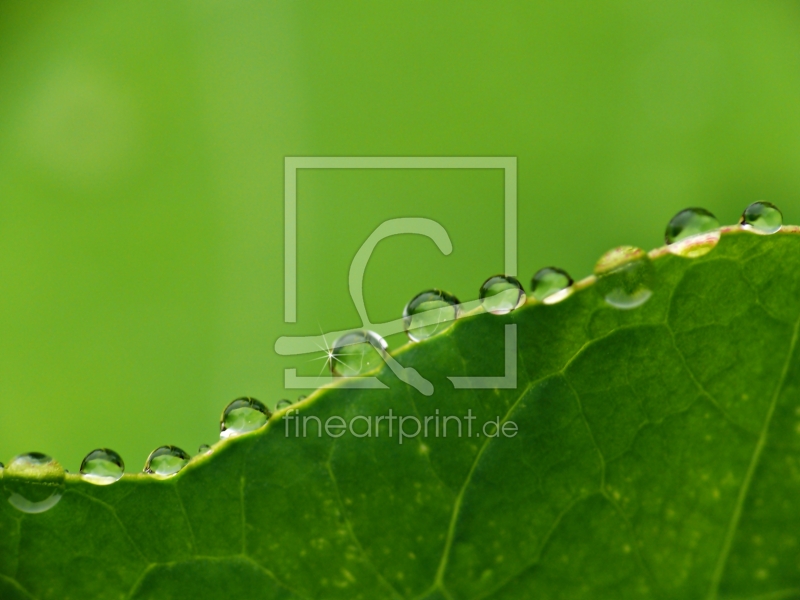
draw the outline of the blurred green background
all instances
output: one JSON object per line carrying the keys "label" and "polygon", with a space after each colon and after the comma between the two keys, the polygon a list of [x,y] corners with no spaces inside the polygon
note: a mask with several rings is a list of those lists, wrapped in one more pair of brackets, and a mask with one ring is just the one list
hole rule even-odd
{"label": "blurred green background", "polygon": [[285,156],[517,156],[519,172],[519,276],[527,284],[537,268],[553,264],[585,277],[601,253],[615,245],[659,246],[667,220],[685,206],[702,205],[730,224],[752,200],[766,199],[782,207],[787,222],[800,223],[800,4],[788,1],[692,2],[344,3],[193,2],[0,2],[0,461],[31,449],[50,453],[73,471],[93,447],[112,446],[138,471],[152,448],[170,442],[191,451],[217,437],[219,413],[230,399],[249,394],[272,404],[298,392],[283,390],[284,367],[315,375],[322,363],[307,357],[278,357],[272,348],[279,335],[307,335],[359,325],[346,285],[350,260],[370,232],[387,217],[422,216],[439,220],[450,233],[455,251],[445,258],[428,239],[406,236],[382,242],[369,264],[364,285],[367,308],[375,321],[395,319],[411,296],[433,285],[472,300],[484,278],[503,270],[502,174],[498,171],[302,171],[298,183],[298,321],[283,323],[283,160]]}

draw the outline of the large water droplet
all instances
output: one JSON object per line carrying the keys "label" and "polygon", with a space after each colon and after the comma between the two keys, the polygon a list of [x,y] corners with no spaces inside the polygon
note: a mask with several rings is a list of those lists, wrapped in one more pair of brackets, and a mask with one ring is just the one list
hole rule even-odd
{"label": "large water droplet", "polygon": [[406,332],[411,341],[418,342],[443,332],[448,329],[460,315],[459,301],[455,296],[440,290],[433,289],[421,293],[414,297],[405,307],[403,313],[403,321]]}
{"label": "large water droplet", "polygon": [[535,299],[546,304],[553,304],[563,299],[568,296],[572,285],[573,281],[566,271],[555,267],[545,267],[537,272],[533,277],[531,283],[531,293]]}
{"label": "large water droplet", "polygon": [[479,294],[483,308],[488,312],[497,315],[504,315],[514,310],[523,304],[527,298],[521,284],[515,277],[503,275],[497,275],[487,279],[482,285],[480,289]]}
{"label": "large water droplet", "polygon": [[665,240],[671,253],[681,256],[692,258],[706,254],[716,245],[720,238],[719,222],[713,214],[703,208],[690,208],[679,212],[670,221],[666,229]]}
{"label": "large water droplet", "polygon": [[23,512],[32,514],[45,512],[57,504],[61,499],[64,489],[65,472],[61,465],[50,457],[40,453],[33,452],[15,457],[3,471],[3,488],[9,503],[17,509]]}
{"label": "large water droplet", "polygon": [[168,445],[156,448],[148,457],[143,472],[163,476],[170,476],[177,473],[190,461],[190,455],[183,450],[175,446]]}
{"label": "large water droplet", "polygon": [[780,230],[782,226],[782,213],[774,204],[764,201],[759,201],[751,204],[746,208],[741,217],[740,222],[743,228],[756,233],[765,234],[771,234]]}
{"label": "large water droplet", "polygon": [[345,377],[357,376],[371,371],[378,367],[382,362],[388,346],[384,339],[374,332],[363,330],[358,330],[343,335],[334,342],[331,349],[330,362],[330,367],[333,375]]}
{"label": "large water droplet", "polygon": [[652,290],[655,280],[655,270],[647,254],[643,250],[630,246],[623,246],[611,250],[602,256],[595,267],[595,273],[598,277],[596,288],[608,304],[618,309],[633,309],[645,303],[652,296]]}
{"label": "large water droplet", "polygon": [[117,481],[121,478],[124,472],[124,463],[119,454],[112,450],[101,448],[90,452],[83,460],[80,467],[80,471],[84,480],[97,485],[108,485]]}
{"label": "large water droplet", "polygon": [[281,410],[285,408],[287,408],[292,405],[291,401],[287,399],[282,399],[277,402],[276,406],[276,410]]}
{"label": "large water droplet", "polygon": [[271,414],[265,405],[256,399],[247,397],[242,397],[231,402],[224,410],[220,422],[220,437],[223,439],[247,433],[265,425]]}

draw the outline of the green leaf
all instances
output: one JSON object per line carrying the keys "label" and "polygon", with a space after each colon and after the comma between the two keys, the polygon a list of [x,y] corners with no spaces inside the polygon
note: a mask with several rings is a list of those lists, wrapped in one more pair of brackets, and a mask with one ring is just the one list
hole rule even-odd
{"label": "green leaf", "polygon": [[[169,480],[133,474],[110,486],[95,486],[69,474],[61,502],[42,514],[23,514],[4,501],[0,510],[0,599],[26,599],[387,598],[427,599],[713,599],[800,598],[800,365],[796,346],[800,319],[800,237],[794,227],[768,237],[728,230],[712,253],[692,260],[656,251],[654,295],[633,311],[608,307],[590,281],[558,305],[531,304],[504,317],[484,314],[461,320],[446,333],[402,350],[395,358],[434,383],[435,393],[429,397],[398,381],[386,367],[378,374],[390,390],[331,388],[316,393],[298,405],[300,418],[395,415],[424,417],[474,415],[473,436],[458,436],[452,419],[448,435],[409,438],[389,437],[387,419],[369,437],[317,435],[313,420],[307,437],[297,437],[283,410],[264,429],[220,443]],[[454,389],[447,376],[501,376],[504,372],[504,333],[506,324],[517,324],[517,389]],[[486,421],[516,424],[516,436],[477,437]]]}

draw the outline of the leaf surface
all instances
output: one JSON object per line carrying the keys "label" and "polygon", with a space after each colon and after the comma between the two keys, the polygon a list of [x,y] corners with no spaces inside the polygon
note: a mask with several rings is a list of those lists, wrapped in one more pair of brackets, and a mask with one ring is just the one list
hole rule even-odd
{"label": "leaf surface", "polygon": [[[463,319],[444,334],[402,350],[395,358],[434,383],[435,393],[428,397],[397,380],[386,366],[378,375],[390,390],[332,388],[321,390],[296,406],[298,419],[286,421],[284,410],[257,432],[222,442],[169,480],[130,474],[111,486],[95,486],[69,474],[61,502],[42,514],[26,514],[0,502],[0,599],[16,599],[375,599],[453,600],[468,599],[800,599],[800,363],[797,346],[800,317],[800,235],[787,228],[769,237],[729,230],[711,253],[693,260],[659,253],[652,298],[636,310],[620,310],[607,306],[595,285],[587,284],[557,305],[530,304],[504,317],[483,314]],[[515,389],[454,389],[447,376],[503,376],[505,325],[517,325],[517,385]],[[371,435],[318,436],[316,423],[336,416],[355,421],[359,435],[371,417]],[[428,419],[429,435],[399,440],[396,422],[374,417],[393,415]],[[482,424],[494,420],[516,424],[516,436],[486,437]],[[297,436],[294,427],[305,419],[308,434]]]}

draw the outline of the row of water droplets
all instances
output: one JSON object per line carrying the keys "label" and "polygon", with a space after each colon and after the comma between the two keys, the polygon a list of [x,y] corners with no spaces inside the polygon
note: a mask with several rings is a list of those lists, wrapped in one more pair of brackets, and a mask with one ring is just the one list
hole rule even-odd
{"label": "row of water droplets", "polygon": [[[611,250],[602,256],[595,266],[596,288],[610,306],[620,309],[633,309],[645,303],[652,295],[655,282],[655,270],[646,251],[630,246],[622,246]],[[403,309],[403,326],[411,342],[419,342],[445,331],[462,315],[461,304],[455,296],[437,288],[418,293]],[[701,256],[711,250],[721,238],[720,223],[713,214],[703,208],[690,208],[679,212],[670,220],[665,233],[666,248],[673,254],[690,258]],[[328,351],[328,361],[333,376],[356,376],[371,371],[380,365],[387,350],[387,343],[376,333],[364,329],[345,334],[336,340]],[[496,275],[484,281],[479,291],[482,310],[497,315],[506,314],[527,303],[526,292],[517,278],[506,275]],[[573,291],[573,280],[567,272],[555,267],[547,267],[538,271],[531,280],[530,295],[537,302],[555,304],[568,297]],[[759,234],[772,234],[781,229],[782,212],[773,204],[761,201],[748,205],[739,220],[741,228]]]}
{"label": "row of water droplets", "polygon": [[[34,452],[15,457],[6,468],[0,463],[5,494],[11,505],[25,513],[41,513],[55,506],[63,494],[66,473],[60,464],[47,455]],[[620,309],[632,309],[643,304],[651,297],[655,271],[647,253],[637,247],[625,246],[609,250],[595,265],[596,288],[610,306]],[[434,289],[417,294],[402,311],[404,328],[411,342],[418,342],[446,331],[461,314],[460,302],[451,294]],[[704,255],[716,245],[721,235],[719,221],[708,210],[691,207],[676,214],[669,222],[665,236],[668,250],[674,254],[691,258]],[[336,376],[354,376],[373,370],[382,360],[387,348],[386,342],[374,332],[360,330],[345,334],[334,342],[329,352],[331,372]],[[244,397],[233,401],[224,409],[220,421],[220,438],[225,439],[253,431],[264,426],[273,414],[264,404],[254,398]],[[507,314],[526,303],[527,296],[519,280],[508,275],[497,275],[485,280],[478,294],[484,311],[497,315]],[[108,485],[120,480],[125,470],[123,459],[113,449],[95,449],[82,460],[80,474],[85,481],[99,485]],[[571,294],[574,281],[563,269],[546,266],[532,277],[530,293],[534,300],[545,304],[556,304]],[[740,220],[741,228],[760,234],[773,234],[782,228],[782,214],[776,206],[767,202],[756,202],[746,208]],[[191,455],[176,446],[160,446],[149,454],[143,472],[163,477],[175,475],[190,461]],[[280,411],[293,403],[282,399],[275,408]],[[204,445],[199,448],[200,455],[211,453],[211,446]]]}
{"label": "row of water droplets", "polygon": [[[57,504],[63,495],[66,472],[60,464],[49,456],[37,451],[17,456],[6,466],[0,463],[4,493],[9,503],[20,511],[31,514],[45,512]],[[220,438],[225,439],[253,431],[264,426],[273,414],[261,401],[244,396],[233,401],[226,406],[220,420]],[[81,479],[96,485],[110,485],[121,479],[125,471],[125,465],[121,456],[112,449],[101,448],[91,451],[83,460],[80,467]],[[188,453],[177,446],[165,445],[154,449],[147,458],[142,472],[162,477],[169,477],[179,472],[192,459]],[[280,400],[275,408],[279,410],[294,404],[288,400]],[[205,444],[199,447],[199,455],[209,454],[212,448]],[[299,396],[297,402],[304,400],[306,396]]]}

